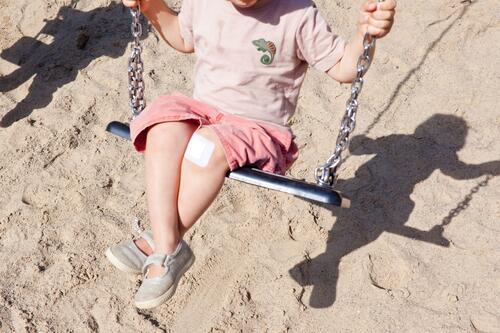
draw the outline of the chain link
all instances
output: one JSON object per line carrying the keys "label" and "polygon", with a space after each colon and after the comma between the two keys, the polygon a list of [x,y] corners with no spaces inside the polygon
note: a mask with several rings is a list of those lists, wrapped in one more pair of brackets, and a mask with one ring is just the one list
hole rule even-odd
{"label": "chain link", "polygon": [[144,233],[144,229],[141,224],[141,220],[137,217],[134,217],[131,223],[132,234],[136,235],[134,236],[139,236],[143,231]]}
{"label": "chain link", "polygon": [[144,85],[143,76],[144,66],[141,57],[142,48],[140,40],[142,33],[142,26],[140,20],[141,13],[139,6],[135,9],[131,9],[132,20],[131,29],[133,40],[131,47],[131,52],[128,63],[128,70],[129,96],[130,102],[129,102],[132,112],[132,119],[138,116],[142,112],[146,105],[144,97],[145,83]]}
{"label": "chain link", "polygon": [[459,202],[455,208],[451,209],[448,215],[445,218],[444,217],[440,226],[444,227],[450,224],[454,218],[458,216],[460,213],[468,208],[473,198],[473,195],[477,193],[482,187],[486,187],[493,176],[489,174],[480,182],[470,190],[470,191],[461,202]]}
{"label": "chain link", "polygon": [[[371,64],[370,52],[375,46],[375,38],[367,33],[364,37],[363,42],[363,52],[359,58],[356,66],[357,74],[351,86],[351,94],[346,103],[345,113],[342,119],[339,133],[336,142],[336,146],[333,153],[324,164],[316,168],[315,174],[315,178],[318,185],[328,187],[332,187],[336,183],[338,176],[338,170],[342,163],[342,154],[348,147],[350,134],[354,131],[356,124],[356,118],[358,107],[358,98],[363,86],[364,80],[363,78]],[[378,2],[384,1],[379,0]]]}

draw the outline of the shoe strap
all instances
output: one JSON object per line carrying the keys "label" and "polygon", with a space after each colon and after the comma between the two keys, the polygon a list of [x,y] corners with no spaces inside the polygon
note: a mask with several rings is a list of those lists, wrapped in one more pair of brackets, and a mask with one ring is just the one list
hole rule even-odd
{"label": "shoe strap", "polygon": [[141,233],[139,237],[144,239],[148,244],[153,251],[154,249],[154,242],[152,237],[152,233],[149,231],[145,231]]}
{"label": "shoe strap", "polygon": [[159,265],[165,267],[169,256],[165,254],[153,253],[151,255],[147,257],[142,268],[142,271],[143,275],[146,275],[148,267],[151,265]]}
{"label": "shoe strap", "polygon": [[182,246],[182,240],[177,246],[175,251],[173,253],[166,255],[168,254],[153,253],[149,256],[146,259],[142,268],[142,271],[143,275],[146,275],[148,267],[151,265],[158,265],[162,266],[166,268],[166,271],[168,271],[168,266],[169,266],[171,262],[180,251]]}

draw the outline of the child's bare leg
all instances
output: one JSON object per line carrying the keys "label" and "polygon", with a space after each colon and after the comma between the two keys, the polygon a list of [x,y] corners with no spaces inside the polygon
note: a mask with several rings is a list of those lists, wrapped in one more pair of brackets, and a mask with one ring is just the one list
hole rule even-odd
{"label": "child's bare leg", "polygon": [[[223,149],[217,137],[213,131],[205,127],[198,130],[197,133],[214,142],[216,147],[208,165],[203,168],[187,160],[183,159],[181,170],[181,175],[178,199],[178,213],[180,217],[179,230],[179,235],[181,239],[187,230],[192,226],[208,207],[215,198],[219,191],[224,181],[225,175],[229,169]],[[144,239],[141,238],[135,241],[138,247],[147,255],[151,254],[152,250]],[[200,200],[195,200],[192,198],[199,198]]]}
{"label": "child's bare leg", "polygon": [[179,231],[181,239],[185,233],[199,218],[206,210],[217,196],[224,181],[227,172],[229,168],[223,148],[216,134],[209,127],[202,127],[196,133],[211,141],[215,144],[215,150],[209,161],[207,166],[201,167],[188,160],[184,159],[181,170],[181,176],[178,200],[179,224]]}
{"label": "child's bare leg", "polygon": [[[202,128],[197,133],[215,143],[215,149],[206,167],[201,167],[183,158],[187,144],[196,126],[186,123],[168,123],[154,126],[148,134],[145,158],[146,166],[146,179],[148,207],[153,233],[156,253],[170,253],[174,251],[180,239],[187,230],[195,223],[216,197],[224,181],[225,175],[229,168],[222,147],[215,134],[209,128]],[[164,267],[153,265],[149,269],[149,276],[153,277],[163,275]],[[144,240],[140,238],[136,243],[145,253],[150,254],[151,250]]]}
{"label": "child's bare leg", "polygon": [[[145,154],[145,172],[147,203],[155,247],[155,252],[166,254],[174,252],[179,241],[179,237],[177,201],[180,181],[181,165],[186,147],[197,125],[193,123],[183,122],[169,122],[156,125],[148,131]],[[150,271],[154,277],[155,266]]]}

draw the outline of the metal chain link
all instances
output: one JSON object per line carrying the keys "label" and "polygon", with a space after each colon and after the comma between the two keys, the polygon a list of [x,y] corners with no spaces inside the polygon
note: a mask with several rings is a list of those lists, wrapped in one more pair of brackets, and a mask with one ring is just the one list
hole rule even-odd
{"label": "metal chain link", "polygon": [[[364,81],[363,77],[366,73],[371,63],[370,52],[375,46],[375,38],[366,33],[363,40],[363,52],[358,59],[357,66],[357,75],[351,86],[351,96],[347,99],[345,113],[341,121],[340,130],[336,142],[336,146],[333,153],[324,164],[316,168],[315,173],[315,178],[318,185],[328,187],[334,186],[338,177],[338,170],[342,163],[342,154],[348,147],[350,134],[354,131],[356,123],[356,118],[358,107],[358,98],[363,86]],[[385,0],[379,0],[376,2],[382,2]]]}
{"label": "metal chain link", "polygon": [[141,224],[141,220],[137,217],[134,217],[131,223],[132,234],[136,235],[134,236],[139,236],[143,231],[144,233],[144,229]]}
{"label": "metal chain link", "polygon": [[132,20],[131,29],[133,40],[131,47],[131,52],[128,63],[128,76],[130,105],[132,112],[132,119],[138,116],[142,112],[146,105],[144,95],[145,85],[143,79],[143,71],[144,69],[141,57],[142,48],[140,38],[142,35],[142,26],[140,20],[141,13],[139,6],[135,9],[131,9]]}
{"label": "metal chain link", "polygon": [[477,193],[482,187],[486,187],[493,176],[489,174],[480,182],[470,190],[470,191],[461,202],[459,202],[455,208],[451,209],[449,213],[442,221],[441,226],[444,227],[448,225],[452,222],[453,218],[457,217],[460,213],[468,208],[473,198],[473,195]]}

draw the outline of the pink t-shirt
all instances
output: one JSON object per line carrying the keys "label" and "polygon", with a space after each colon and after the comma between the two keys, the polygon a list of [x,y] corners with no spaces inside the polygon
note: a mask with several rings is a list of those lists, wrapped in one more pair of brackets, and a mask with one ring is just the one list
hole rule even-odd
{"label": "pink t-shirt", "polygon": [[255,7],[240,9],[227,0],[183,0],[182,8],[179,14],[179,21],[181,34],[185,41],[194,46],[197,59],[194,74],[194,98],[224,112],[284,126],[295,112],[299,91],[309,64],[320,71],[326,71],[332,68],[343,56],[345,41],[332,32],[312,1],[308,0],[261,0]]}

